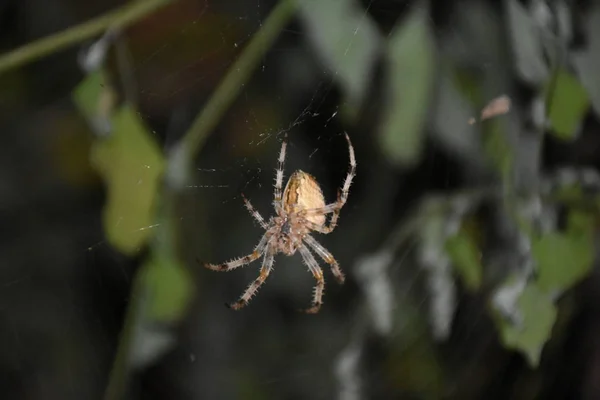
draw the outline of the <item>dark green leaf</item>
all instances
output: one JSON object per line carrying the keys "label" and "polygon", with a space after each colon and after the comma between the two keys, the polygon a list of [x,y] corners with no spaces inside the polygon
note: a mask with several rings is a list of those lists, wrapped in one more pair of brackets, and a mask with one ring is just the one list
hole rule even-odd
{"label": "dark green leaf", "polygon": [[482,275],[481,254],[476,244],[467,231],[461,229],[457,234],[448,238],[445,245],[445,248],[451,260],[456,271],[459,275],[467,288],[474,291],[480,287],[482,279]]}
{"label": "dark green leaf", "polygon": [[513,163],[514,158],[512,150],[503,131],[501,122],[496,119],[491,119],[486,121],[485,120],[484,136],[483,140],[485,152],[491,160],[499,174],[505,179],[509,178]]}
{"label": "dark green leaf", "polygon": [[[554,89],[551,94],[552,98],[548,99],[549,109],[549,118],[553,129],[553,133],[558,137],[565,140],[569,140],[574,138],[580,125],[590,106],[590,101],[586,91],[577,78],[565,70],[561,69],[557,73]],[[550,89],[551,79],[546,90]]]}
{"label": "dark green leaf", "polygon": [[593,215],[576,213],[572,212],[569,217],[569,226],[566,233],[549,233],[537,238],[532,239],[532,252],[537,264],[538,282],[541,289],[547,291],[562,291],[568,289],[588,274],[592,265],[594,253],[592,224]]}
{"label": "dark green leaf", "polygon": [[534,284],[528,284],[520,296],[517,305],[522,319],[521,324],[514,324],[502,318],[498,318],[501,337],[503,342],[506,347],[518,350],[525,354],[530,365],[535,368],[538,365],[542,350],[546,342],[550,339],[557,312],[555,307],[548,295],[541,290]]}

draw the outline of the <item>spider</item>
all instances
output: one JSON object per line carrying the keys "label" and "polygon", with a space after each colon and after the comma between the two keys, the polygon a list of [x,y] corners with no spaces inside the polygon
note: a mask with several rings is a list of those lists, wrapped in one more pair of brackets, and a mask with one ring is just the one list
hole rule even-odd
{"label": "spider", "polygon": [[[267,222],[242,193],[245,206],[252,216],[265,231],[257,246],[251,254],[220,264],[201,263],[207,268],[216,271],[230,271],[251,263],[263,256],[262,266],[258,277],[248,287],[237,302],[225,305],[232,309],[238,310],[246,306],[265,281],[273,269],[275,254],[282,253],[291,257],[298,250],[316,281],[311,307],[302,311],[313,315],[320,310],[325,283],[322,269],[309,249],[310,248],[331,267],[332,272],[338,283],[342,284],[345,278],[337,262],[331,253],[318,242],[309,232],[313,231],[324,234],[331,233],[336,227],[341,209],[347,201],[349,189],[355,175],[356,163],[354,151],[349,136],[345,133],[348,144],[350,160],[350,167],[342,188],[338,193],[337,201],[326,205],[321,188],[314,177],[300,170],[295,171],[290,177],[282,194],[282,188],[287,141],[287,134],[283,141],[279,155],[274,188],[274,199],[273,203],[275,214]],[[332,214],[330,222],[326,224],[326,214]]]}

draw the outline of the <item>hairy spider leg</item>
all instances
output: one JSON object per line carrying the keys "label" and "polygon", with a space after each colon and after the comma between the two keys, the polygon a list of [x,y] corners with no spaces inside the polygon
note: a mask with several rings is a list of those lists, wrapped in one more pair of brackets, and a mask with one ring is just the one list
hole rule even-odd
{"label": "hairy spider leg", "polygon": [[347,200],[351,184],[356,174],[356,162],[354,150],[347,132],[345,135],[349,147],[350,165],[348,173],[345,179],[344,184],[340,192],[338,192],[338,200],[323,207],[302,211],[304,215],[313,215],[333,213],[333,215],[328,225],[327,224],[321,227],[317,226],[316,229],[310,228],[324,234],[331,233],[337,225],[340,212]]}
{"label": "hairy spider leg", "polygon": [[279,216],[283,208],[282,201],[282,189],[284,173],[284,164],[286,155],[287,139],[287,134],[285,134],[279,155],[278,160],[276,171],[275,185],[274,194],[274,203],[275,210]]}
{"label": "hairy spider leg", "polygon": [[323,246],[314,238],[310,235],[307,234],[304,238],[304,240],[308,245],[311,248],[329,265],[334,276],[339,284],[343,284],[345,280],[345,277],[338,263],[330,252]]}
{"label": "hairy spider leg", "polygon": [[250,202],[245,196],[243,193],[241,195],[246,207],[246,208],[254,219],[258,222],[263,229],[267,230],[268,226],[261,214],[254,208]]}
{"label": "hairy spider leg", "polygon": [[227,272],[237,268],[251,263],[259,258],[265,251],[270,235],[266,232],[261,239],[259,243],[251,254],[223,263],[219,264],[203,263],[198,260],[197,261],[205,267],[211,270],[225,272]]}
{"label": "hairy spider leg", "polygon": [[303,244],[298,247],[298,248],[305,264],[309,267],[309,269],[312,273],[316,281],[312,303],[311,307],[307,309],[301,310],[309,314],[314,314],[318,312],[322,305],[322,299],[324,288],[325,283],[322,269],[319,266],[317,262],[312,254],[306,246]]}
{"label": "hairy spider leg", "polygon": [[238,301],[230,304],[226,304],[230,309],[238,310],[248,305],[249,301],[256,293],[266,280],[270,273],[271,273],[274,262],[274,255],[270,248],[269,251],[265,254],[260,272],[259,277],[254,280],[248,287]]}

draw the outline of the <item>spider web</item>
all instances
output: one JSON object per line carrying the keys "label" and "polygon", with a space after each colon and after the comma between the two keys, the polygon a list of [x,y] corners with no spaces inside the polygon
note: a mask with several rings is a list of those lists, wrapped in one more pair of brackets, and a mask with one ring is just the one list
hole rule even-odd
{"label": "spider web", "polygon": [[[195,382],[188,390],[208,398],[235,398],[244,395],[240,388],[228,385],[233,375],[241,374],[248,393],[259,393],[265,396],[309,398],[352,398],[365,390],[348,390],[348,385],[369,386],[370,376],[356,377],[364,361],[348,363],[346,354],[354,352],[357,341],[369,341],[362,324],[369,324],[369,317],[352,316],[352,310],[360,310],[367,306],[360,294],[365,289],[360,281],[359,260],[367,252],[353,254],[348,251],[353,235],[352,217],[371,210],[353,200],[353,196],[360,196],[361,183],[358,179],[351,189],[351,199],[343,211],[339,227],[330,235],[318,238],[340,261],[345,272],[355,279],[345,291],[337,286],[326,265],[325,307],[331,308],[322,319],[307,319],[295,311],[310,304],[314,281],[298,254],[293,257],[277,256],[272,274],[242,314],[228,313],[222,303],[235,300],[258,274],[259,261],[229,274],[203,274],[202,295],[192,320],[193,326],[174,352],[151,377],[178,376],[177,381]],[[337,71],[330,71],[311,55],[314,51],[302,27],[295,25],[285,30],[248,85],[240,90],[238,100],[212,135],[199,155],[195,182],[188,187],[189,205],[181,214],[189,241],[188,259],[223,261],[249,254],[263,233],[243,207],[240,194],[244,193],[265,217],[273,214],[272,206],[274,170],[281,140],[285,133],[289,138],[284,181],[298,168],[317,176],[328,201],[333,201],[348,169],[347,149],[342,134],[344,126],[339,117],[341,94],[336,85]],[[391,294],[381,312],[388,314],[398,312],[393,296],[400,293],[407,300],[405,306],[417,313],[427,313],[426,295],[417,285],[420,274],[419,270],[403,277],[403,287],[390,287]],[[151,85],[160,87],[163,80],[182,79],[178,84],[170,85],[165,97],[206,90],[203,86],[205,75],[187,81],[185,72],[203,63],[200,58],[157,80],[153,74]],[[167,127],[165,143],[176,142],[178,134],[184,130],[186,118],[180,118],[178,127],[172,111]],[[223,42],[216,51],[241,48],[249,41],[254,30],[250,28],[247,33]],[[264,10],[257,2],[256,9],[236,18],[260,28]],[[300,63],[294,68],[307,70],[304,82],[293,84],[284,70],[295,63]],[[135,68],[139,76],[168,50],[161,47]],[[141,104],[151,103],[155,92],[139,82],[138,95]],[[359,172],[369,177],[381,164],[370,165],[368,160],[359,160]],[[199,24],[217,10],[210,4],[195,23]],[[402,261],[391,265],[391,272],[402,267]],[[363,17],[369,17],[370,2],[363,11]],[[400,330],[412,329],[408,319]],[[226,69],[231,61],[224,61],[219,67]],[[348,47],[352,45],[353,37],[347,37]],[[186,37],[190,33],[183,29],[180,34]],[[263,362],[267,352],[271,361]],[[386,275],[381,270],[379,281]],[[267,350],[276,345],[279,350]],[[176,39],[167,46],[175,46]]]}

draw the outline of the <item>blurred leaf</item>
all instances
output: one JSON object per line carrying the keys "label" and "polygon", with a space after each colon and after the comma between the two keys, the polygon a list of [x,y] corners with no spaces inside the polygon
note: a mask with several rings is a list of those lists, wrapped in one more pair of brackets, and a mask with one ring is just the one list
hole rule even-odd
{"label": "blurred leaf", "polygon": [[386,107],[379,137],[383,153],[395,164],[413,165],[420,160],[424,138],[424,127],[432,95],[435,69],[435,46],[429,23],[428,9],[417,3],[409,18],[401,23],[391,35],[388,45],[388,78]]}
{"label": "blurred leaf", "polygon": [[514,156],[512,150],[502,129],[502,125],[499,120],[495,119],[485,121],[484,128],[484,136],[483,140],[484,144],[484,148],[487,155],[492,161],[496,169],[504,178],[508,177],[512,168]]}
{"label": "blurred leaf", "polygon": [[450,333],[455,310],[457,306],[456,287],[450,258],[445,249],[447,237],[445,231],[448,218],[447,204],[443,198],[437,198],[433,197],[426,200],[421,211],[425,217],[421,221],[419,228],[420,243],[419,248],[419,266],[427,271],[426,282],[427,288],[430,299],[429,304],[429,322],[435,340],[445,340]]}
{"label": "blurred leaf", "polygon": [[511,41],[511,46],[516,64],[516,69],[520,77],[526,81],[533,84],[540,85],[548,79],[549,73],[549,69],[544,57],[544,49],[540,29],[526,8],[517,0],[504,0],[507,5],[508,16],[507,21],[509,25],[507,31],[510,35]]}
{"label": "blurred leaf", "polygon": [[73,101],[96,133],[103,135],[109,133],[110,129],[110,118],[115,106],[117,96],[109,82],[107,74],[102,68],[87,75],[81,83],[73,90],[72,95]]}
{"label": "blurred leaf", "polygon": [[476,79],[465,71],[461,71],[452,65],[443,65],[438,76],[437,90],[432,106],[433,114],[428,119],[432,134],[446,149],[451,151],[462,159],[466,159],[481,168],[485,161],[481,149],[479,130],[476,126],[468,123],[469,119],[476,115],[474,98],[478,95],[479,87]]}
{"label": "blurred leaf", "polygon": [[[578,80],[573,75],[562,69],[557,72],[556,79],[552,93],[552,98],[547,100],[549,108],[549,118],[553,129],[552,132],[559,138],[566,140],[574,138],[583,119],[589,108],[590,104],[587,92]],[[552,80],[549,80],[546,90],[548,93]]]}
{"label": "blurred leaf", "polygon": [[180,320],[184,317],[194,289],[192,277],[189,272],[185,267],[175,260],[161,255],[155,255],[148,260],[143,270],[145,287],[148,289],[148,305],[146,317],[152,322],[171,323],[176,322]]}
{"label": "blurred leaf", "polygon": [[152,231],[150,228],[153,223],[153,210],[158,183],[164,168],[164,160],[159,148],[150,136],[146,127],[135,110],[129,106],[125,106],[116,112],[112,120],[113,131],[110,137],[97,140],[92,149],[92,163],[107,183],[108,198],[103,213],[104,228],[109,242],[125,254],[135,253],[145,242]]}
{"label": "blurred leaf", "polygon": [[101,111],[102,101],[107,92],[111,90],[110,82],[108,80],[106,72],[100,69],[93,72],[89,73],[73,91],[73,100],[83,115],[89,120],[93,120],[98,114]]}
{"label": "blurred leaf", "polygon": [[594,256],[593,233],[594,216],[586,213],[571,211],[569,215],[568,228],[567,233],[549,233],[532,239],[532,252],[537,264],[538,285],[543,291],[557,291],[561,292],[569,288],[589,273],[592,265]]}
{"label": "blurred leaf", "polygon": [[592,105],[594,111],[597,117],[600,117],[600,74],[597,72],[600,71],[600,9],[597,5],[587,12],[580,27],[586,34],[586,46],[569,52],[570,58],[581,82],[588,92]]}
{"label": "blurred leaf", "polygon": [[461,278],[466,288],[475,291],[480,287],[482,279],[482,275],[481,254],[473,238],[468,231],[463,228],[456,234],[447,238],[445,248],[451,260],[456,271]]}
{"label": "blurred leaf", "polygon": [[72,95],[75,103],[78,107],[80,111],[87,119],[91,119],[96,115],[97,107],[102,92],[107,84],[106,75],[103,69],[99,69],[87,75],[78,85],[73,91]]}
{"label": "blurred leaf", "polygon": [[423,222],[420,225],[418,230],[420,239],[422,246],[426,248],[439,249],[443,248],[445,239],[444,228],[447,218],[447,208],[444,203],[444,199],[431,196],[424,201],[419,212],[424,216]]}
{"label": "blurred leaf", "polygon": [[339,82],[348,101],[354,109],[360,107],[371,80],[371,73],[380,52],[382,39],[376,25],[362,7],[359,1],[353,0],[303,0],[299,2],[301,19],[307,27],[306,31],[320,58]]}
{"label": "blurred leaf", "polygon": [[503,342],[506,347],[518,350],[525,354],[529,363],[533,367],[537,367],[544,344],[550,339],[552,332],[552,328],[556,319],[556,309],[548,295],[540,290],[535,284],[528,284],[521,294],[517,303],[522,319],[522,324],[514,324],[504,319],[499,318],[500,326],[500,332]]}
{"label": "blurred leaf", "polygon": [[579,182],[572,184],[559,186],[555,191],[553,197],[559,202],[568,204],[571,203],[576,203],[580,202],[585,198],[585,194],[581,184]]}

